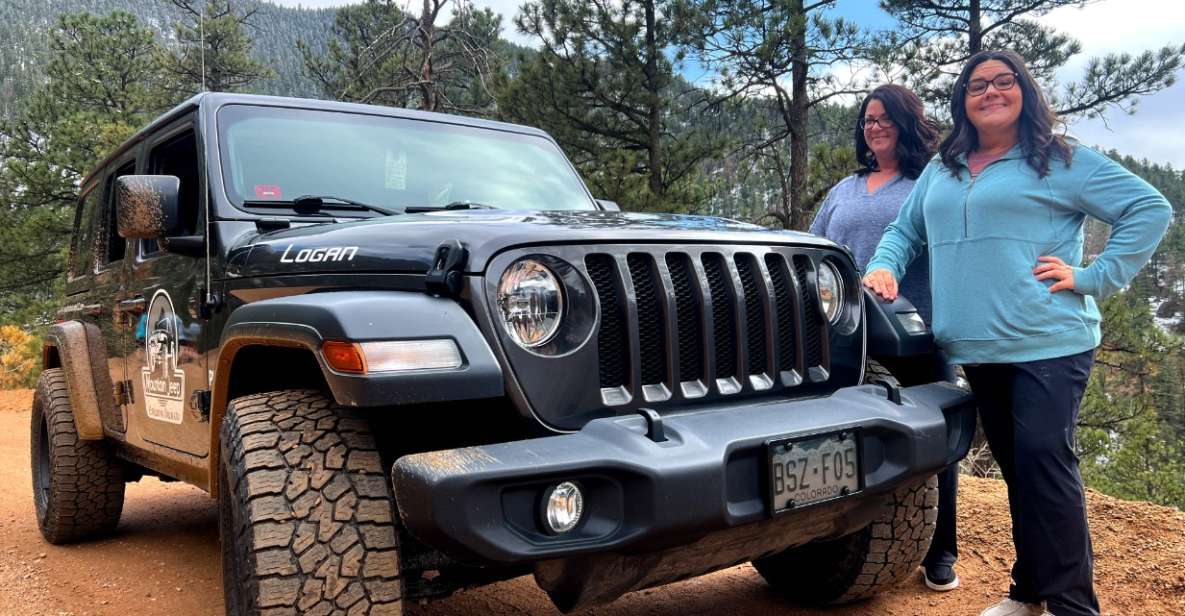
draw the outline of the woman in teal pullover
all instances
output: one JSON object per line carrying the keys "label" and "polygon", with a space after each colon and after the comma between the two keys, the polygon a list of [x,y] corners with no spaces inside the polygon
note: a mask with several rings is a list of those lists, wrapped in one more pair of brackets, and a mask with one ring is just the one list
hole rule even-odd
{"label": "woman in teal pullover", "polygon": [[[1016,53],[988,51],[973,55],[955,83],[951,104],[953,129],[940,146],[940,158],[930,161],[868,264],[864,283],[886,299],[893,299],[906,266],[926,247],[930,261],[934,336],[954,363],[962,364],[978,402],[986,436],[1008,486],[1016,554],[1009,597],[980,616],[1099,615],[1092,582],[1092,556],[1083,489],[1073,446],[1078,409],[1101,336],[1096,300],[1123,288],[1151,256],[1171,220],[1171,206],[1155,189],[1108,158],[1052,133],[1056,118],[1021,58]],[[1088,215],[1113,226],[1105,248],[1089,265],[1083,268],[1083,223]]]}

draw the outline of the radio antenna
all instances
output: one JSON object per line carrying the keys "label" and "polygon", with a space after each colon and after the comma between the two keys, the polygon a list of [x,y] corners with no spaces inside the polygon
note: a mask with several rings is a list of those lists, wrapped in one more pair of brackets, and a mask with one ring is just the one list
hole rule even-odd
{"label": "radio antenna", "polygon": [[203,0],[201,12],[199,16],[200,59],[201,81],[201,92],[206,91],[206,77],[205,54],[204,23],[207,10],[208,0]]}

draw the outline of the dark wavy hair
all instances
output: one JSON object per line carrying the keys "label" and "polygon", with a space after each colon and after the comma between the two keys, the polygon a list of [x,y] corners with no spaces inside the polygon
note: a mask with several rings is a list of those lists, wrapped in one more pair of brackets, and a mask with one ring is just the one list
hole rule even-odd
{"label": "dark wavy hair", "polygon": [[1022,151],[1030,167],[1042,178],[1049,174],[1050,159],[1059,158],[1069,167],[1073,148],[1062,135],[1054,134],[1053,127],[1060,121],[1021,57],[1013,51],[1001,50],[997,51],[981,51],[970,58],[955,83],[951,98],[950,108],[953,125],[951,130],[940,146],[941,159],[953,176],[958,177],[961,169],[958,157],[968,155],[978,147],[979,143],[977,130],[968,119],[965,106],[966,86],[974,69],[985,61],[996,60],[1008,65],[1017,75],[1017,84],[1022,94],[1022,109],[1018,120],[1019,124],[1018,135]]}
{"label": "dark wavy hair", "polygon": [[[868,106],[872,100],[879,100],[884,107],[886,114],[898,129],[896,152],[900,172],[907,178],[916,179],[935,152],[939,134],[933,123],[926,118],[922,101],[910,90],[899,85],[889,84],[877,87],[861,103],[858,118],[863,118]],[[865,139],[863,130],[858,119],[854,133],[857,162],[862,166],[856,171],[857,175],[865,175],[879,169],[877,162]]]}

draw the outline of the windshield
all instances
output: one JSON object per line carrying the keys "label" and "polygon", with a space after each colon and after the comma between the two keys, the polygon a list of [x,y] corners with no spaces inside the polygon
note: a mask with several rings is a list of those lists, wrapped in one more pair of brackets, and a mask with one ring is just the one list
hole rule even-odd
{"label": "windshield", "polygon": [[[591,210],[597,208],[566,159],[553,142],[538,136],[436,122],[357,114],[229,104],[218,112],[221,163],[227,195],[235,205],[250,210],[256,207],[280,206],[302,196],[331,196],[395,210],[469,203],[511,210]],[[326,200],[325,209],[334,208],[333,200]]]}

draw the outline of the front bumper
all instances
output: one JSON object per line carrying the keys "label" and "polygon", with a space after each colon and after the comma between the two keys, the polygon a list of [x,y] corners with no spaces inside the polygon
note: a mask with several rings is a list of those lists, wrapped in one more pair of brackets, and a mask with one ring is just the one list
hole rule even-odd
{"label": "front bumper", "polygon": [[[810,516],[810,525],[823,535],[801,538],[797,543],[851,532],[868,523],[872,514],[854,516],[858,503],[876,501],[904,482],[932,474],[966,455],[975,426],[973,399],[968,392],[943,382],[900,389],[900,405],[888,399],[884,386],[864,385],[841,389],[829,397],[801,400],[763,400],[664,415],[666,442],[655,442],[646,436],[647,422],[639,415],[593,420],[577,433],[535,439],[404,456],[395,462],[391,478],[403,523],[415,537],[459,560],[473,562],[521,563],[611,551],[650,552],[693,542],[713,532],[770,519],[765,443],[770,439],[858,429],[864,488],[840,500],[801,509],[793,517]],[[570,534],[555,536],[543,531],[538,510],[545,490],[555,482],[577,480],[585,493],[584,521]],[[835,519],[831,526],[817,524],[824,515]]]}

